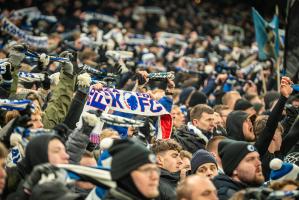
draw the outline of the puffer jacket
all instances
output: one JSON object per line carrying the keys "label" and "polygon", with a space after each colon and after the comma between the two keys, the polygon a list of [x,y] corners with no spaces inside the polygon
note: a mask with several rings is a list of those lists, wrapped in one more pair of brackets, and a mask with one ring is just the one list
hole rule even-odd
{"label": "puffer jacket", "polygon": [[201,149],[205,149],[206,144],[204,140],[199,136],[188,130],[187,126],[182,126],[181,128],[177,129],[173,135],[172,134],[172,138],[178,142],[182,147],[183,149],[188,151],[192,153],[192,154],[196,152],[197,150]]}

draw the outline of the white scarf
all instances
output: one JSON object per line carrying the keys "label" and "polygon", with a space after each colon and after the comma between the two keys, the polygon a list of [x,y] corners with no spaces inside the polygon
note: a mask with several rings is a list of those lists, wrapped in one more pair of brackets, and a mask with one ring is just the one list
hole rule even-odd
{"label": "white scarf", "polygon": [[190,122],[188,122],[187,127],[187,129],[198,136],[205,141],[206,144],[208,142],[208,138],[203,134],[201,130],[200,130],[196,127]]}

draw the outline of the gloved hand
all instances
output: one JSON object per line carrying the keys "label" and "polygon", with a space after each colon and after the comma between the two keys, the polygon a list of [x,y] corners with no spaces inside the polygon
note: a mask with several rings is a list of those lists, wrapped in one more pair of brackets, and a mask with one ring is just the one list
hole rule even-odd
{"label": "gloved hand", "polygon": [[31,116],[29,115],[20,115],[22,116],[18,116],[14,122],[12,126],[13,128],[20,127],[26,128],[30,128],[32,126],[31,122],[29,125],[30,119],[31,121]]}
{"label": "gloved hand", "polygon": [[[66,61],[62,63],[62,66],[61,66],[64,72],[70,75],[73,75],[74,68],[72,62],[70,61]],[[59,57],[66,58],[70,60],[74,58],[73,57],[72,53],[69,52],[69,51],[66,51],[62,52],[59,56]]]}
{"label": "gloved hand", "polygon": [[146,71],[140,71],[136,73],[138,84],[140,86],[144,85],[149,81],[148,74]]}
{"label": "gloved hand", "polygon": [[36,185],[38,185],[53,181],[57,181],[61,183],[65,183],[66,182],[67,172],[64,170],[50,164],[51,163],[45,163],[47,164],[43,164],[35,166],[33,170],[29,176],[26,179],[23,185],[24,190],[30,193]]}
{"label": "gloved hand", "polygon": [[13,46],[12,47],[9,53],[8,60],[11,64],[13,68],[14,67],[19,68],[20,66],[20,64],[25,57],[25,53],[27,50],[27,46],[24,44],[17,44]]}
{"label": "gloved hand", "polygon": [[101,45],[98,50],[98,54],[99,56],[97,60],[98,63],[105,63],[109,60],[108,59],[106,55],[107,47],[106,45]]}
{"label": "gloved hand", "polygon": [[50,61],[50,57],[44,53],[43,53],[41,54],[40,54],[38,62],[38,69],[41,71],[47,67]]}
{"label": "gloved hand", "polygon": [[80,74],[82,70],[83,69],[79,67],[77,62],[77,58],[78,54],[76,51],[73,51],[71,52],[73,56],[70,58],[71,61],[73,65],[73,68],[74,74]]}
{"label": "gloved hand", "polygon": [[45,74],[45,78],[44,79],[41,83],[43,89],[45,90],[49,90],[51,85],[51,79],[50,79],[48,74],[47,73],[43,73]]}
{"label": "gloved hand", "polygon": [[82,127],[81,129],[83,134],[87,135],[89,137],[92,131],[96,125],[99,121],[96,115],[94,114],[93,114],[86,112],[87,113],[83,113],[82,118]]}
{"label": "gloved hand", "polygon": [[29,200],[32,200],[41,199],[41,196],[43,200],[52,200],[56,199],[65,200],[77,200],[82,199],[79,194],[71,191],[65,184],[55,180],[52,181],[37,185],[33,188],[32,193]]}
{"label": "gloved hand", "polygon": [[95,143],[89,142],[86,148],[87,151],[92,152],[96,149],[97,145]]}
{"label": "gloved hand", "polygon": [[32,112],[33,108],[34,110],[34,105],[32,103],[28,103],[25,109],[20,111],[19,111],[21,115],[26,115],[31,116]]}
{"label": "gloved hand", "polygon": [[128,69],[124,63],[120,64],[121,63],[115,63],[113,67],[116,74],[123,74],[129,71]]}
{"label": "gloved hand", "polygon": [[11,65],[10,62],[4,62],[6,63],[1,64],[5,66],[5,72],[6,73],[2,74],[2,78],[6,81],[11,81],[12,79],[11,69]]}

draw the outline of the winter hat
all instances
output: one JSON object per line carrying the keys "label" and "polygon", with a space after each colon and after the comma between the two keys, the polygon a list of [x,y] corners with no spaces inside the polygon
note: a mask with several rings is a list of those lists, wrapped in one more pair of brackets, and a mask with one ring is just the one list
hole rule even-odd
{"label": "winter hat", "polygon": [[284,162],[281,160],[277,158],[275,158],[271,160],[270,165],[271,170],[270,179],[271,181],[275,181],[290,180],[296,180],[299,172],[299,168],[297,165],[290,163]]}
{"label": "winter hat", "polygon": [[208,163],[214,163],[217,167],[217,163],[215,157],[209,152],[205,150],[201,149],[197,151],[193,154],[191,161],[191,173],[194,174],[195,174],[197,169],[202,165]]}
{"label": "winter hat", "polygon": [[223,169],[226,175],[231,176],[233,172],[239,164],[244,157],[249,153],[257,151],[255,147],[251,144],[247,142],[241,141],[237,141],[229,139],[225,139],[219,143],[218,150],[218,152],[222,162]]}
{"label": "winter hat", "polygon": [[106,138],[102,140],[100,145],[102,149],[107,149],[112,157],[111,172],[112,180],[117,181],[130,174],[134,170],[143,165],[149,163],[155,163],[155,155],[141,143],[135,140],[127,139],[121,139],[123,140],[117,139],[113,140],[110,138]]}
{"label": "winter hat", "polygon": [[244,111],[254,106],[247,100],[243,99],[238,99],[235,104],[234,109],[235,110],[242,110]]}
{"label": "winter hat", "polygon": [[189,102],[189,106],[188,104],[189,107],[193,107],[199,104],[207,104],[207,97],[204,93],[197,91],[195,92],[191,95]]}
{"label": "winter hat", "polygon": [[271,92],[267,92],[264,97],[265,107],[266,110],[270,109],[272,103],[280,97],[280,93],[279,93],[275,91],[269,91]]}

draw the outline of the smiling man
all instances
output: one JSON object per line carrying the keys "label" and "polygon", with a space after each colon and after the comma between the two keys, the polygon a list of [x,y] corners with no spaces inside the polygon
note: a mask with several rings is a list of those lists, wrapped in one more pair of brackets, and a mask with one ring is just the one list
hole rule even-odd
{"label": "smiling man", "polygon": [[218,149],[220,157],[222,161],[223,169],[226,175],[219,175],[215,177],[213,181],[217,189],[219,199],[224,200],[228,199],[235,193],[239,191],[248,187],[257,187],[261,185],[264,181],[264,177],[262,171],[261,163],[259,154],[254,146],[247,142],[237,141],[226,139],[219,143]]}

